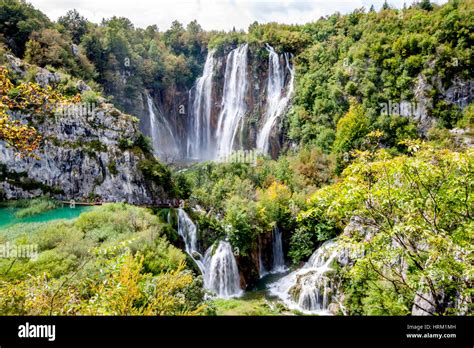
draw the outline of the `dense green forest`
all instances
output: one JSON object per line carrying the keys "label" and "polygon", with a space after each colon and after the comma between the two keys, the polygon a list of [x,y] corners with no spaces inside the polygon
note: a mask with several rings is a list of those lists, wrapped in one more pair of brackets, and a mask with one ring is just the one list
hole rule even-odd
{"label": "dense green forest", "polygon": [[[201,247],[213,249],[225,238],[236,250],[242,283],[251,288],[259,277],[256,261],[263,241],[270,239],[275,228],[281,229],[287,266],[296,270],[324,243],[335,238],[350,261],[334,264],[333,277],[339,296],[334,314],[357,315],[409,315],[415,306],[432,315],[472,315],[472,264],[474,228],[473,206],[474,156],[472,145],[474,111],[472,88],[473,84],[474,2],[467,0],[452,0],[441,6],[422,1],[399,10],[385,4],[380,11],[362,8],[345,15],[337,13],[304,25],[264,24],[254,23],[245,31],[204,31],[195,20],[185,26],[176,21],[165,32],[154,26],[137,28],[126,18],[111,17],[96,25],[72,10],[54,22],[28,3],[16,0],[0,0],[0,93],[0,139],[22,156],[42,157],[40,150],[48,136],[37,130],[44,117],[52,117],[52,111],[44,109],[51,101],[113,103],[122,113],[135,113],[135,101],[145,89],[156,95],[191,89],[203,71],[208,51],[225,54],[246,42],[268,60],[264,45],[269,44],[279,53],[291,53],[296,75],[294,95],[281,123],[282,150],[276,159],[260,155],[254,164],[205,162],[189,165],[167,165],[152,156],[150,140],[139,133],[133,140],[122,138],[121,151],[138,153],[140,175],[163,189],[165,197],[186,200],[186,211],[197,225]],[[247,310],[246,301],[207,298],[196,260],[182,249],[177,213],[173,209],[145,208],[117,202],[94,208],[72,220],[17,224],[0,227],[0,244],[38,245],[38,259],[0,258],[0,315],[161,315],[282,314],[301,313],[283,306],[277,308],[260,298]],[[14,205],[22,217],[57,208],[53,200],[44,197],[37,200],[2,202],[7,207]],[[36,77],[41,67],[61,77],[49,86],[38,87]],[[34,117],[24,126],[11,115],[23,109]],[[25,74],[20,74],[8,56],[15,56],[28,65]],[[0,168],[0,181],[11,182],[22,178],[13,178],[8,168]],[[419,111],[408,117],[398,106],[405,103]],[[118,161],[109,163],[108,170],[118,176],[122,172]],[[92,153],[105,145],[93,144]],[[303,291],[295,286],[293,294]]]}

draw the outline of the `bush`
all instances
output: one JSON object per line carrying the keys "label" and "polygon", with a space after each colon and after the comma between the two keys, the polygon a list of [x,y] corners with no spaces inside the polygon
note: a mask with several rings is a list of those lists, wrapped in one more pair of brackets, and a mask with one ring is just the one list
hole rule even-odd
{"label": "bush", "polygon": [[144,153],[153,153],[153,148],[151,138],[145,136],[141,133],[139,133],[139,134],[135,140],[134,142],[134,146],[136,146],[141,149]]}
{"label": "bush", "polygon": [[86,103],[93,104],[98,104],[100,96],[95,92],[91,90],[86,90],[81,93],[81,100]]}
{"label": "bush", "polygon": [[168,192],[172,189],[171,182],[171,172],[169,168],[155,159],[145,159],[139,162],[139,168],[145,177],[145,178],[150,180],[154,182],[158,185],[163,187]]}

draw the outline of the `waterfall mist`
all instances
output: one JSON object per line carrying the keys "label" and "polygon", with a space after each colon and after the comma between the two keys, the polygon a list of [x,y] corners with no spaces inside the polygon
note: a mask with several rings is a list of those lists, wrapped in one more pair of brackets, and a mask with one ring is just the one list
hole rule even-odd
{"label": "waterfall mist", "polygon": [[175,158],[179,156],[179,150],[177,142],[171,126],[167,118],[160,113],[156,114],[154,108],[153,100],[148,92],[146,93],[148,112],[148,120],[150,136],[152,143],[153,151],[156,156],[162,158],[162,159],[171,157]]}

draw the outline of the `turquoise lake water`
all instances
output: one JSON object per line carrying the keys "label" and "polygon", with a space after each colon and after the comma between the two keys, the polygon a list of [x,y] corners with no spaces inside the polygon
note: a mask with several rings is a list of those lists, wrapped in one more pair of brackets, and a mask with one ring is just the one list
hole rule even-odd
{"label": "turquoise lake water", "polygon": [[93,207],[83,206],[76,206],[75,208],[65,207],[52,210],[31,216],[23,218],[16,218],[14,214],[20,209],[14,208],[0,208],[0,229],[17,223],[35,223],[46,222],[55,220],[64,219],[68,220],[76,218],[81,214],[89,210],[93,209]]}

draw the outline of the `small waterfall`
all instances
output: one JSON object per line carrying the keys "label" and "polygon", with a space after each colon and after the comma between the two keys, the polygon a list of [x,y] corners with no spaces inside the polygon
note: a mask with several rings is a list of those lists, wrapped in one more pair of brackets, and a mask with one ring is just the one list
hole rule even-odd
{"label": "small waterfall", "polygon": [[283,249],[282,238],[282,234],[277,225],[273,229],[272,235],[273,239],[273,256],[272,273],[278,273],[285,272],[286,270]]}
{"label": "small waterfall", "polygon": [[291,308],[300,310],[307,313],[329,314],[328,307],[335,292],[334,284],[329,274],[331,270],[331,265],[337,255],[336,242],[332,241],[328,241],[315,251],[306,264],[299,270],[292,272],[269,286],[270,292],[279,297]]}
{"label": "small waterfall", "polygon": [[206,273],[206,269],[205,258],[204,260],[198,249],[197,236],[197,229],[195,225],[186,212],[182,209],[178,209],[178,234],[182,237],[185,244],[185,249],[191,258],[195,261],[199,268],[204,277]]}
{"label": "small waterfall", "polygon": [[158,148],[158,137],[157,122],[155,114],[153,110],[153,103],[151,98],[149,94],[147,94],[147,102],[149,114],[149,123],[153,149],[156,152]]}
{"label": "small waterfall", "polygon": [[[224,241],[220,241],[218,245],[217,249],[210,259],[208,271],[205,280],[205,287],[216,293],[218,297],[227,298],[238,296],[242,294],[242,290],[240,286],[240,276],[236,260],[229,242]],[[206,253],[205,259],[209,259],[211,248]]]}
{"label": "small waterfall", "polygon": [[195,225],[183,209],[178,209],[178,232],[185,242],[186,252],[190,254],[198,250],[197,243],[197,229]]}
{"label": "small waterfall", "polygon": [[161,157],[168,156],[172,156],[176,157],[178,154],[178,147],[171,127],[168,121],[162,114],[156,115],[154,111],[153,101],[150,95],[146,93],[149,117],[150,137],[151,135],[153,149],[156,156]]}
{"label": "small waterfall", "polygon": [[196,226],[183,209],[178,209],[178,233],[183,238],[185,245],[185,250],[198,266],[204,278],[204,287],[209,290],[214,291],[217,297],[226,298],[235,297],[242,294],[242,290],[240,286],[240,276],[236,260],[229,242],[224,241],[220,241],[214,254],[212,254],[213,249],[212,246],[208,249],[203,257],[198,248],[198,238]]}
{"label": "small waterfall", "polygon": [[211,141],[211,119],[212,97],[212,81],[214,73],[215,60],[212,52],[209,52],[204,67],[203,74],[197,81],[194,89],[190,93],[190,100],[191,114],[187,142],[187,157],[193,159],[212,158],[211,149],[212,144]]}
{"label": "small waterfall", "polygon": [[[290,64],[290,57],[287,52],[283,56],[285,62],[285,66],[282,65],[280,57],[271,46],[267,45],[266,47],[269,53],[269,67],[267,87],[267,108],[265,113],[263,126],[257,136],[257,148],[264,153],[268,153],[269,149],[269,142],[270,134],[278,117],[285,111],[293,91],[294,85],[294,78],[295,76],[293,67]],[[289,71],[290,77],[287,90],[285,95],[285,68]]]}
{"label": "small waterfall", "polygon": [[222,108],[219,115],[216,135],[217,145],[217,153],[218,157],[222,158],[230,154],[234,148],[235,139],[239,129],[242,125],[242,120],[247,110],[247,107],[245,98],[247,93],[248,87],[247,68],[248,44],[244,44],[235,49],[228,54],[226,62],[225,76],[222,102],[221,104]]}

